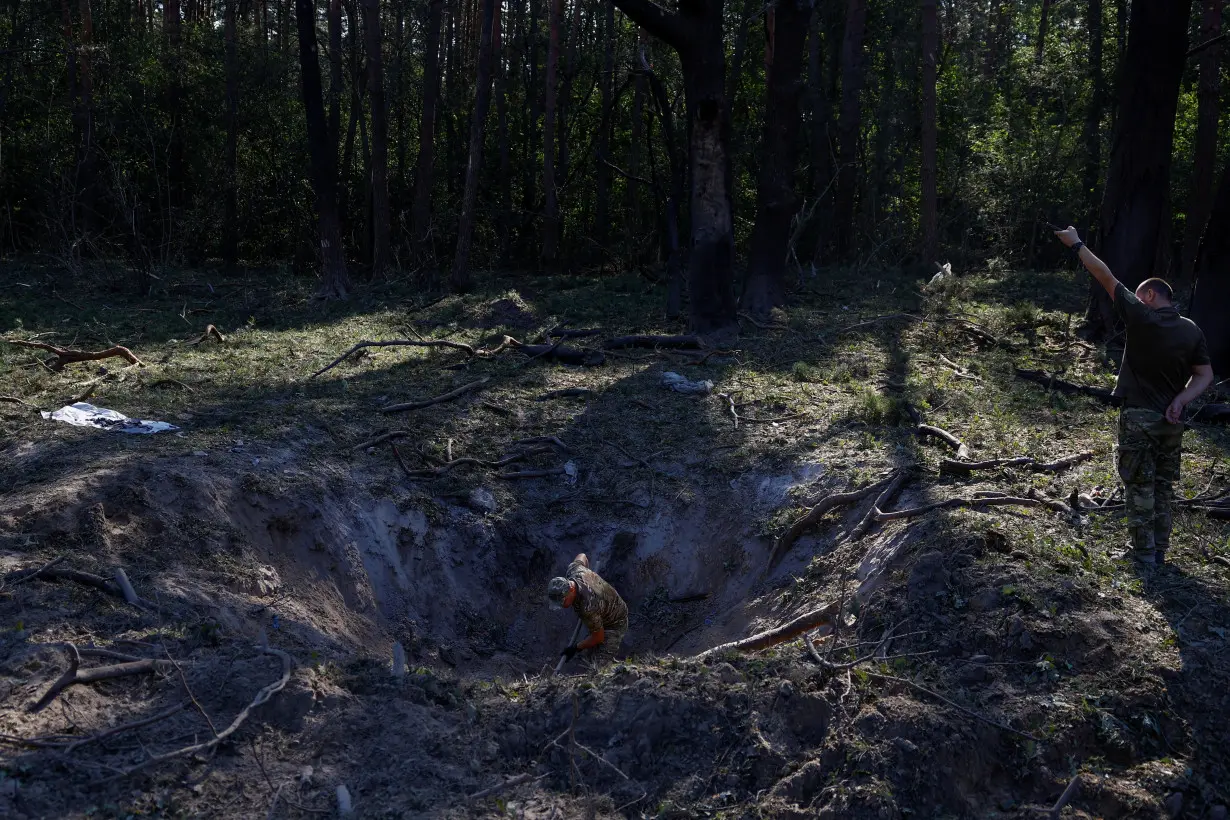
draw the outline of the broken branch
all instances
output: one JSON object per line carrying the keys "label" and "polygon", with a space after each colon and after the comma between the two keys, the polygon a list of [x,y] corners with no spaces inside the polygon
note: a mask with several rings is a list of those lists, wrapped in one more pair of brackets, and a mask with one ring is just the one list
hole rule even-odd
{"label": "broken branch", "polygon": [[1040,462],[1032,457],[1019,457],[1003,459],[994,459],[977,462],[970,462],[945,458],[940,461],[940,472],[955,474],[968,474],[978,470],[990,469],[1002,467],[1027,467],[1034,472],[1057,472],[1093,458],[1093,452],[1083,452],[1064,457],[1052,462]]}
{"label": "broken branch", "polygon": [[427,400],[390,405],[380,409],[382,413],[402,412],[420,409],[455,399],[473,390],[481,388],[490,381],[490,377],[484,377],[471,382],[445,394]]}
{"label": "broken branch", "polygon": [[1102,388],[1068,382],[1044,371],[1015,368],[1015,375],[1019,378],[1045,386],[1048,390],[1052,389],[1069,394],[1081,394],[1090,396],[1110,404],[1119,404],[1119,399],[1113,395],[1112,391]]}
{"label": "broken branch", "polygon": [[29,712],[38,712],[51,702],[60,692],[72,685],[93,683],[98,681],[131,675],[158,671],[171,664],[165,661],[146,659],[83,670],[79,668],[80,662],[80,654],[75,645],[67,642],[70,664],[69,669],[58,679],[36,703],[29,708]]}
{"label": "broken branch", "polygon": [[2,340],[16,346],[47,351],[57,356],[56,362],[49,366],[54,370],[61,370],[67,364],[86,361],[95,361],[115,357],[122,357],[131,364],[144,366],[143,362],[126,347],[117,345],[101,351],[93,352],[68,349],[41,342],[10,339]]}
{"label": "broken branch", "polygon": [[963,459],[968,458],[968,449],[962,441],[952,434],[942,429],[931,425],[923,424],[918,424],[916,431],[920,436],[931,436],[940,439],[957,452],[958,459]]}
{"label": "broken branch", "polygon": [[603,347],[607,350],[633,348],[666,348],[700,350],[705,346],[702,339],[695,335],[664,336],[654,335],[631,335],[610,339],[603,343]]}
{"label": "broken branch", "polygon": [[746,638],[719,645],[697,655],[696,659],[704,659],[727,651],[750,652],[780,644],[812,629],[825,629],[824,635],[829,634],[833,629],[839,606],[838,602],[832,602],[803,614],[783,625]]}
{"label": "broken branch", "polygon": [[198,338],[186,344],[193,346],[198,345],[206,341],[211,337],[215,338],[221,343],[225,343],[226,339],[224,335],[212,324],[208,324],[202,335]]}
{"label": "broken branch", "polygon": [[824,497],[803,516],[794,522],[786,532],[777,541],[770,556],[767,569],[771,570],[776,563],[802,534],[817,522],[830,510],[859,501],[869,495],[887,487],[897,478],[895,473],[878,482],[858,490],[832,494]]}
{"label": "broken branch", "polygon": [[424,340],[426,341],[400,339],[374,342],[370,341],[362,341],[358,343],[324,367],[309,376],[309,380],[314,379],[336,366],[358,351],[367,348],[393,347],[398,346],[427,347],[441,347],[463,351],[471,358],[477,354],[472,345],[444,340]]}

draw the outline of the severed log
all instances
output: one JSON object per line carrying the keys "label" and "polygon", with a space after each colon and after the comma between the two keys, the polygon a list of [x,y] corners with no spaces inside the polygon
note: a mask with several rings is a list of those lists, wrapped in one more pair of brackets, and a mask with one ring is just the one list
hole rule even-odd
{"label": "severed log", "polygon": [[916,428],[917,434],[921,436],[929,436],[938,438],[956,451],[959,459],[964,459],[968,458],[968,449],[962,441],[952,434],[942,429],[931,425],[923,424],[918,424]]}
{"label": "severed log", "polygon": [[88,361],[96,361],[114,357],[120,357],[132,364],[144,366],[143,362],[126,347],[117,345],[101,351],[93,352],[68,349],[41,342],[11,339],[1,340],[16,346],[47,351],[54,354],[57,358],[56,362],[49,366],[54,370],[61,370],[66,364]]}
{"label": "severed log", "polygon": [[400,340],[375,341],[362,341],[358,343],[324,367],[309,376],[309,380],[314,379],[336,366],[361,349],[372,348],[403,346],[420,347],[441,347],[458,350],[465,352],[470,358],[478,354],[472,345],[444,340]]}
{"label": "severed log", "polygon": [[605,349],[612,350],[632,348],[666,348],[699,350],[705,347],[703,340],[699,336],[693,335],[663,336],[653,335],[630,335],[607,340],[602,344]]}
{"label": "severed log", "polygon": [[696,659],[704,659],[727,651],[750,652],[780,644],[812,629],[821,629],[821,636],[830,634],[833,630],[840,607],[840,602],[835,601],[803,614],[783,625],[749,637],[719,645],[696,655]]}
{"label": "severed log", "polygon": [[1015,368],[1015,375],[1023,380],[1030,381],[1067,394],[1079,394],[1091,396],[1109,404],[1119,404],[1120,400],[1112,394],[1112,391],[1103,388],[1069,382],[1040,370],[1031,370],[1020,368]]}
{"label": "severed log", "polygon": [[483,377],[442,395],[426,400],[390,405],[381,408],[380,412],[385,413],[402,412],[420,409],[455,399],[471,391],[481,388],[490,381],[490,377]]}
{"label": "severed log", "polygon": [[817,522],[830,510],[856,502],[891,485],[897,479],[897,472],[894,473],[876,483],[857,490],[825,496],[804,515],[795,521],[785,533],[777,540],[770,555],[766,570],[771,570],[803,533]]}
{"label": "severed log", "polygon": [[1057,472],[1093,458],[1093,452],[1083,452],[1064,457],[1052,462],[1040,462],[1032,457],[1024,456],[1020,457],[972,462],[945,458],[940,461],[940,472],[952,474],[969,474],[975,471],[1005,467],[1026,467],[1035,472]]}

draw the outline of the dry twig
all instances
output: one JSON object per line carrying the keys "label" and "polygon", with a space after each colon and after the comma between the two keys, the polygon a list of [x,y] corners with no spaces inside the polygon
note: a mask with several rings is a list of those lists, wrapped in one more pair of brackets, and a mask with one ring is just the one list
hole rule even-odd
{"label": "dry twig", "polygon": [[68,364],[87,361],[96,361],[119,356],[134,365],[144,366],[143,362],[127,348],[123,346],[116,345],[101,351],[93,352],[68,349],[59,347],[43,342],[9,339],[2,340],[16,346],[47,351],[53,354],[57,357],[56,361],[50,365],[51,369],[58,371]]}
{"label": "dry twig", "polygon": [[367,348],[374,348],[403,346],[422,347],[442,347],[461,351],[472,357],[480,354],[471,345],[445,340],[427,340],[425,341],[400,339],[374,342],[370,341],[362,341],[358,343],[324,367],[312,374],[308,379],[314,379],[336,366],[358,351]]}
{"label": "dry twig", "polygon": [[439,396],[426,400],[390,405],[380,409],[382,413],[402,412],[421,409],[437,404],[453,400],[474,390],[481,388],[490,381],[490,377],[483,377]]}

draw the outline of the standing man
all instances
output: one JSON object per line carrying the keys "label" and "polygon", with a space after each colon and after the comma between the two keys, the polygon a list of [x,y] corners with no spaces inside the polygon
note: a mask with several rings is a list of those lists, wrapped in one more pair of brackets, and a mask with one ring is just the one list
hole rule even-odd
{"label": "standing man", "polygon": [[553,577],[548,584],[548,599],[553,609],[572,608],[589,632],[588,637],[579,643],[565,647],[561,655],[570,660],[578,651],[594,648],[596,657],[603,660],[612,660],[622,641],[628,627],[628,607],[614,588],[590,568],[587,556],[583,553],[576,556],[569,566],[565,577]]}
{"label": "standing man", "polygon": [[1133,555],[1143,565],[1162,565],[1170,541],[1174,484],[1179,479],[1184,408],[1212,384],[1213,373],[1205,337],[1197,325],[1179,313],[1172,303],[1173,289],[1163,279],[1147,278],[1133,293],[1117,280],[1108,267],[1084,245],[1073,226],[1055,233],[1063,243],[1077,253],[1081,262],[1111,296],[1115,311],[1126,326],[1127,342],[1114,394],[1122,400],[1118,439],[1118,472],[1125,485],[1125,501]]}

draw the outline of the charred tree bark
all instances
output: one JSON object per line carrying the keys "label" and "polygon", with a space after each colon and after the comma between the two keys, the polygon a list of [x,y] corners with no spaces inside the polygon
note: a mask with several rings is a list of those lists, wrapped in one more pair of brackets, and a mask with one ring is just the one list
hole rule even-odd
{"label": "charred tree bark", "polygon": [[225,114],[226,138],[224,150],[224,216],[222,254],[225,267],[232,270],[236,267],[238,258],[238,238],[237,163],[238,76],[236,32],[236,6],[239,0],[225,0],[224,23],[226,91]]}
{"label": "charred tree bark", "polygon": [[861,97],[865,76],[864,42],[866,32],[867,0],[849,0],[842,51],[842,97],[840,117],[838,124],[839,164],[835,208],[838,253],[841,258],[847,258],[854,248],[854,217],[858,169],[858,142],[861,131]]}
{"label": "charred tree bark", "polygon": [[601,78],[601,96],[602,116],[596,151],[598,161],[595,170],[595,214],[593,230],[593,237],[599,249],[605,250],[608,236],[609,204],[611,173],[609,165],[610,138],[611,134],[615,63],[614,3],[609,0],[603,0],[604,13],[600,38],[604,44],[603,68]]}
{"label": "charred tree bark", "polygon": [[314,0],[296,0],[296,12],[299,46],[299,61],[313,186],[319,223],[321,268],[321,284],[317,295],[323,299],[346,298],[350,287],[337,210],[337,179],[336,150],[329,143],[316,36]]}
{"label": "charred tree bark", "polygon": [[[1173,137],[1180,82],[1185,65],[1191,0],[1134,0],[1131,8],[1130,33],[1118,88],[1119,122],[1114,139],[1101,210],[1099,254],[1125,285],[1132,289],[1153,273],[1167,209]],[[1115,322],[1111,302],[1105,291],[1094,283],[1087,318],[1099,321],[1103,332],[1110,334]]]}
{"label": "charred tree bark", "polygon": [[1230,230],[1226,230],[1230,222],[1230,163],[1228,163],[1221,177],[1202,242],[1199,248],[1195,271],[1196,281],[1190,317],[1204,330],[1215,371],[1224,376],[1230,373]]}
{"label": "charred tree bark", "polygon": [[474,225],[474,214],[482,155],[483,133],[492,91],[492,69],[494,60],[493,31],[497,0],[482,0],[482,20],[477,72],[477,93],[471,121],[469,150],[463,198],[459,223],[457,244],[452,273],[452,284],[456,290],[464,292],[470,288],[469,257]]}
{"label": "charred tree bark", "polygon": [[1102,150],[1101,124],[1104,110],[1103,49],[1103,0],[1088,0],[1087,17],[1087,27],[1089,35],[1089,47],[1088,68],[1090,95],[1084,130],[1085,154],[1085,164],[1082,185],[1085,196],[1088,216],[1087,222],[1089,241],[1096,241],[1093,229],[1096,223],[1097,203],[1096,193],[1101,172]]}
{"label": "charred tree bark", "polygon": [[419,150],[416,163],[414,197],[411,216],[413,240],[421,257],[431,256],[431,200],[434,172],[434,148],[436,124],[436,113],[440,89],[440,63],[439,59],[441,24],[444,0],[430,0],[425,39],[424,72],[422,95],[422,110],[419,133]]}
{"label": "charred tree bark", "polygon": [[548,20],[549,32],[543,126],[543,181],[544,199],[541,261],[544,267],[549,269],[555,265],[558,255],[559,233],[559,210],[556,183],[556,121],[561,20],[563,13],[563,0],[548,0]]}
{"label": "charred tree bark", "polygon": [[805,0],[778,0],[777,6],[769,11],[773,18],[767,29],[773,33],[766,54],[767,95],[757,193],[757,210],[749,253],[749,270],[741,298],[742,308],[754,316],[765,317],[772,308],[785,306],[785,271],[792,218],[797,210],[794,180],[797,167],[801,110],[803,56],[812,8]]}
{"label": "charred tree bark", "polygon": [[[1220,112],[1220,98],[1221,48],[1219,42],[1206,47],[1201,56],[1198,86],[1198,119],[1192,183],[1186,214],[1186,225],[1181,263],[1181,270],[1185,277],[1190,276],[1194,270],[1196,254],[1207,222],[1214,192],[1213,187],[1217,157],[1217,143]],[[1221,34],[1223,10],[1226,0],[1203,0],[1203,10],[1200,43],[1210,42]]]}
{"label": "charred tree bark", "polygon": [[388,122],[385,96],[382,51],[383,42],[379,0],[362,0],[367,62],[367,75],[369,95],[371,100],[372,148],[370,181],[371,199],[372,276],[382,276],[391,261],[390,235],[391,227],[388,178]]}
{"label": "charred tree bark", "polygon": [[922,134],[921,157],[921,186],[922,202],[921,217],[923,241],[922,254],[924,261],[938,261],[937,129],[936,91],[939,38],[936,0],[922,0]]}

